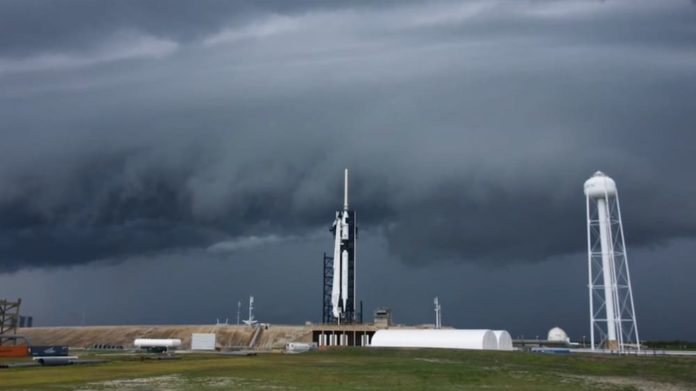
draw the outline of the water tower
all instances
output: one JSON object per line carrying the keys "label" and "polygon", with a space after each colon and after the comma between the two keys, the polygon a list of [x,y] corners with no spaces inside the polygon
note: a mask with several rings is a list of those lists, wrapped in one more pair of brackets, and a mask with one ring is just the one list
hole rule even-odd
{"label": "water tower", "polygon": [[[640,349],[639,338],[627,257],[618,195],[616,183],[599,170],[583,184],[586,201],[588,249],[588,268],[591,330],[591,345],[593,350],[598,346],[622,352],[629,348]],[[599,340],[596,339],[595,330],[599,333]]]}

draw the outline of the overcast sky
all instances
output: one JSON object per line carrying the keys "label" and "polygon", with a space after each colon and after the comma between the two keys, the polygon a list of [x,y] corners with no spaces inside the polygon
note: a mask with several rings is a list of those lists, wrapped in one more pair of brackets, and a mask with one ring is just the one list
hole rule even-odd
{"label": "overcast sky", "polygon": [[77,324],[101,324],[136,323],[205,323],[236,315],[236,303],[253,293],[257,298],[258,318],[278,324],[321,320],[321,253],[333,251],[329,227],[342,201],[342,169],[351,169],[351,205],[357,212],[359,226],[358,293],[368,314],[377,306],[392,306],[397,322],[433,323],[432,297],[440,295],[445,324],[459,327],[508,329],[515,336],[538,336],[557,324],[576,338],[589,334],[584,180],[600,169],[614,178],[619,186],[641,338],[695,338],[696,210],[696,8],[689,0],[577,1],[213,1],[52,1],[0,0],[0,297],[23,297],[25,313],[34,315],[38,325]]}

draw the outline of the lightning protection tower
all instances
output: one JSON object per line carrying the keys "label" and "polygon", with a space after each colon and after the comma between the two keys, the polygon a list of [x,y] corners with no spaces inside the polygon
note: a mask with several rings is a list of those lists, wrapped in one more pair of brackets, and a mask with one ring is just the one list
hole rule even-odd
{"label": "lightning protection tower", "polygon": [[640,345],[627,257],[617,188],[615,182],[599,170],[583,184],[586,201],[588,249],[588,266],[591,338],[591,346],[593,350],[598,346],[622,352],[632,348],[640,350]]}

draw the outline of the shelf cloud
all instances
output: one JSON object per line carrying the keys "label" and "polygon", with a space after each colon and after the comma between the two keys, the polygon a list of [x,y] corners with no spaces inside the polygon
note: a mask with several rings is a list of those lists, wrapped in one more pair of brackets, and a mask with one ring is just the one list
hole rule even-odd
{"label": "shelf cloud", "polygon": [[218,253],[301,240],[328,229],[335,209],[341,206],[342,168],[351,169],[351,204],[357,211],[361,231],[384,238],[393,256],[410,265],[422,266],[442,261],[492,265],[538,261],[586,250],[583,181],[600,168],[618,181],[629,247],[658,245],[696,236],[696,184],[683,178],[694,164],[696,76],[694,4],[676,1],[387,2],[208,2],[205,6],[184,1],[59,2],[5,1],[0,9],[0,273],[194,249]]}

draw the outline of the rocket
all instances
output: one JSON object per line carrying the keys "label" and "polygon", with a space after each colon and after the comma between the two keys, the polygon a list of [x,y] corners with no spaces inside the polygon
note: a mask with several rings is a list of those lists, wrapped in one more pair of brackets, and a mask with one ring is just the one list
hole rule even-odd
{"label": "rocket", "polygon": [[348,170],[346,169],[344,173],[344,200],[343,209],[336,212],[336,217],[331,229],[334,233],[333,278],[331,297],[332,314],[334,318],[340,322],[341,320],[349,322],[353,321],[355,316],[355,280],[354,276],[355,270],[355,213],[348,206]]}

